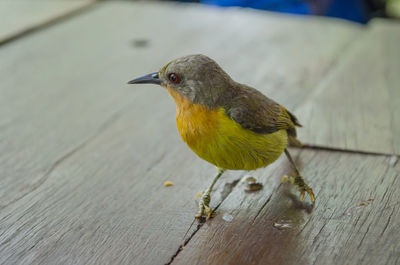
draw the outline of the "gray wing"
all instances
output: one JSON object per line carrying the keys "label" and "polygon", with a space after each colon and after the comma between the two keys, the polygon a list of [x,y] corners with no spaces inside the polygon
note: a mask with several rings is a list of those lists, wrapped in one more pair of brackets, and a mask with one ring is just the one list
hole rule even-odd
{"label": "gray wing", "polygon": [[289,135],[296,137],[296,126],[301,126],[296,117],[279,104],[265,96],[262,93],[255,89],[244,85],[240,85],[240,89],[236,91],[235,96],[230,99],[224,106],[227,115],[233,120],[245,128],[257,133],[264,134],[272,133],[283,129],[287,130]]}

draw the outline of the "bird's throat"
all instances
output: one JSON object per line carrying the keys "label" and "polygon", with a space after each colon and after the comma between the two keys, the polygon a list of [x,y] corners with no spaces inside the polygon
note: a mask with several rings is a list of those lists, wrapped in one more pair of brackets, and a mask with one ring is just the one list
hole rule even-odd
{"label": "bird's throat", "polygon": [[167,90],[174,100],[176,105],[176,121],[178,130],[183,141],[187,143],[191,149],[196,149],[197,145],[203,144],[208,141],[213,137],[215,130],[218,125],[218,111],[209,109],[205,106],[198,104],[193,103],[188,99],[172,88],[167,87]]}

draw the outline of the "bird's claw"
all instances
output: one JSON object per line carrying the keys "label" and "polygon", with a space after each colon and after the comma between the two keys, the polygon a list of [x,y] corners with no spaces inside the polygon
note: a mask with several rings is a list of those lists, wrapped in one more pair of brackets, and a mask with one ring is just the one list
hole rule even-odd
{"label": "bird's claw", "polygon": [[306,192],[309,195],[310,199],[310,200],[313,204],[315,201],[315,196],[312,190],[309,186],[306,186],[302,188],[300,187],[298,187],[298,189],[300,193],[300,200],[304,200]]}
{"label": "bird's claw", "polygon": [[[307,192],[310,198],[310,200],[313,204],[315,201],[315,196],[313,192],[312,188],[306,185],[305,190],[305,192]],[[304,199],[304,196],[303,197]]]}
{"label": "bird's claw", "polygon": [[197,193],[196,198],[197,198],[201,196],[199,203],[199,211],[195,216],[195,218],[201,218],[204,216],[206,217],[206,221],[213,217],[214,217],[214,213],[212,209],[209,205],[211,199],[210,194],[210,192],[202,192],[198,194]]}
{"label": "bird's claw", "polygon": [[294,177],[290,176],[284,176],[281,181],[283,182],[281,183],[288,182],[297,186],[296,187],[300,193],[300,200],[304,200],[306,192],[309,195],[311,203],[314,203],[316,198],[311,187],[310,187],[306,184],[301,176]]}

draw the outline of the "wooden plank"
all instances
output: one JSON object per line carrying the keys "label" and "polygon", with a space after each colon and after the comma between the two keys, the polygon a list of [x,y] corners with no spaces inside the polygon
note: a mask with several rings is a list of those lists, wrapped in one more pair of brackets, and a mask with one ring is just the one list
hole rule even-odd
{"label": "wooden plank", "polygon": [[[295,110],[306,101],[314,89],[330,72],[338,64],[342,54],[347,48],[363,34],[364,28],[356,24],[340,20],[326,19],[315,17],[311,19],[302,16],[282,15],[260,11],[250,11],[241,19],[236,18],[241,12],[230,12],[228,23],[237,24],[243,29],[240,33],[240,38],[237,37],[237,28],[232,32],[233,36],[214,51],[207,52],[211,57],[216,59],[235,81],[253,86],[269,97],[279,102],[291,110]],[[216,24],[224,23],[217,20]]]}
{"label": "wooden plank", "polygon": [[237,185],[218,209],[218,215],[199,229],[171,264],[216,264],[331,264],[333,260],[337,264],[400,264],[400,229],[398,220],[400,216],[400,164],[394,165],[391,157],[308,150],[296,152],[297,161],[302,165],[303,174],[316,193],[317,199],[315,207],[311,208],[309,204],[299,201],[297,191],[288,184],[280,184],[280,177],[290,171],[290,164],[283,158],[270,167],[256,175],[257,179],[265,185],[263,190],[250,194],[245,192],[242,185]]}
{"label": "wooden plank", "polygon": [[74,1],[58,0],[54,1],[44,0],[39,1],[19,0],[2,0],[0,3],[0,45],[5,43],[19,36],[53,22],[63,17],[67,16],[92,4],[95,0],[84,0]]}
{"label": "wooden plank", "polygon": [[[192,221],[196,208],[194,196],[208,181],[208,177],[215,173],[214,168],[201,161],[180,143],[168,111],[153,113],[151,118],[158,120],[166,120],[166,128],[160,130],[158,123],[148,121],[153,105],[145,104],[139,96],[133,101],[130,109],[113,121],[112,126],[106,128],[87,144],[79,148],[79,152],[59,161],[39,187],[8,207],[1,211],[0,222],[1,231],[0,240],[0,263],[5,264],[133,264],[163,264],[167,263],[183,241],[184,236]],[[164,187],[163,183],[168,180],[175,182],[173,187]],[[216,202],[222,199],[218,196],[214,196]]]}
{"label": "wooden plank", "polygon": [[379,152],[389,154],[400,154],[400,90],[400,48],[400,24],[380,21],[372,24],[371,28],[351,48],[344,52],[341,63],[309,96],[308,103],[303,104],[296,112],[304,126],[300,131],[300,137],[303,141],[317,145],[370,152]]}
{"label": "wooden plank", "polygon": [[[219,25],[224,19],[219,11],[208,13],[208,9],[191,9],[184,6],[131,5],[130,3],[106,3],[104,7],[48,30],[28,37],[25,42],[19,42],[0,50],[1,58],[2,80],[0,104],[2,133],[2,150],[7,150],[7,155],[2,157],[3,174],[8,177],[2,179],[7,189],[1,192],[2,207],[20,196],[43,175],[53,164],[91,137],[119,111],[129,104],[134,97],[143,96],[151,97],[163,93],[158,89],[134,90],[130,87],[126,89],[109,89],[123,84],[127,78],[157,69],[170,58],[197,51],[218,56],[222,64],[247,43],[259,35],[255,29],[244,39],[225,49],[227,54],[223,56],[219,55],[224,43],[234,38],[237,28],[227,28],[225,34],[214,35],[220,30],[211,23]],[[277,17],[261,16],[257,15],[256,22],[265,20],[258,30],[265,30],[265,25],[275,25],[269,35],[273,39],[282,34],[277,28],[281,22],[288,29],[299,24],[298,19],[288,20]],[[161,35],[162,31],[155,33],[160,23],[150,18],[147,13],[165,19],[170,24],[177,25],[177,32],[170,38]],[[341,47],[355,32],[339,25],[332,27],[334,36],[343,28],[342,38],[337,38],[336,47]],[[160,108],[168,108],[172,117],[174,109],[169,99],[160,96],[152,100]],[[197,33],[183,46],[177,46],[176,39],[204,27],[207,29]],[[112,12],[121,13],[121,18],[107,24],[105,29],[98,26]],[[139,48],[131,47],[132,41],[138,39],[152,40],[147,48]],[[232,13],[223,12],[226,21],[231,22],[240,18],[238,10]],[[319,41],[319,30],[311,23],[305,22],[304,29],[309,25],[313,30],[310,36]],[[256,21],[245,11],[242,23],[244,27]],[[241,64],[232,64],[229,72],[241,73]],[[69,42],[70,36],[81,39],[81,42]],[[266,45],[280,46],[281,42],[265,42]],[[191,16],[193,24],[181,23]],[[134,17],[139,23],[129,22],[125,19]],[[317,82],[318,77],[313,75],[308,82]],[[109,38],[104,38],[104,30],[109,31]],[[200,18],[208,14],[208,23]],[[17,182],[14,177],[16,171],[20,176]],[[290,62],[290,55],[281,60]],[[304,50],[316,50],[307,48],[308,44],[304,43]],[[13,194],[7,191],[14,185]],[[323,55],[333,60],[334,55]],[[172,11],[172,16],[162,15]],[[215,45],[208,45],[211,38]],[[320,63],[313,68],[322,68]],[[24,177],[30,180],[24,184]],[[329,37],[329,45],[334,46]],[[165,50],[169,50],[171,54],[165,54]],[[287,46],[287,50],[295,49]],[[292,75],[294,79],[301,77]]]}
{"label": "wooden plank", "polygon": [[[193,196],[208,184],[214,171],[213,167],[195,157],[179,139],[175,130],[173,103],[162,89],[155,87],[132,88],[124,84],[132,77],[159,69],[168,60],[190,53],[205,53],[216,59],[240,82],[264,84],[264,88],[293,106],[301,102],[301,96],[289,99],[283,91],[295,91],[293,84],[316,84],[329,70],[339,53],[359,32],[359,28],[347,23],[317,19],[318,24],[304,18],[273,15],[262,12],[212,9],[188,5],[118,2],[110,1],[56,26],[28,36],[24,40],[0,47],[0,94],[0,164],[1,168],[0,189],[0,263],[13,264],[23,263],[42,264],[67,263],[90,264],[108,263],[127,264],[166,264],[179,247],[196,211]],[[177,185],[167,189],[161,184],[166,180],[173,180]],[[218,192],[213,198],[214,207],[225,197]],[[271,84],[267,85],[263,73],[276,69],[269,74]],[[218,190],[230,189],[221,182]],[[320,34],[321,28],[327,29],[325,37]],[[237,38],[238,29],[242,29],[242,38]],[[253,51],[244,48],[258,44]],[[310,61],[307,56],[315,54],[315,60]],[[248,56],[238,57],[245,49]],[[319,44],[310,48],[309,41]],[[240,172],[230,174],[238,179]],[[279,88],[273,89],[275,82],[279,82]],[[226,175],[228,183],[235,179]],[[248,65],[261,67],[249,70]]]}

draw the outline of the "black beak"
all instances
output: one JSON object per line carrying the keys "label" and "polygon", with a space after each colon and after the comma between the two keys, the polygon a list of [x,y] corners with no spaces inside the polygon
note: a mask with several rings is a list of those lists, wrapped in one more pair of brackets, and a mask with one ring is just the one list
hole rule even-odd
{"label": "black beak", "polygon": [[159,79],[158,72],[156,72],[154,73],[148,74],[134,79],[128,82],[128,84],[156,84],[160,85],[161,84],[161,80]]}

